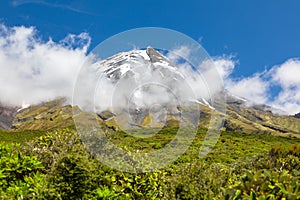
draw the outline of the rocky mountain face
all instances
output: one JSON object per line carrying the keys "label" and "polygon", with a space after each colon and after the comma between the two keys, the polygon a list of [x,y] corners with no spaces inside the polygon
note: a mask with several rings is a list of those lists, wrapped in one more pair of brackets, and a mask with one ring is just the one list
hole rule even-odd
{"label": "rocky mountain face", "polygon": [[[248,134],[265,133],[269,133],[278,135],[295,136],[300,136],[300,118],[289,116],[281,116],[274,114],[264,106],[252,106],[246,105],[246,102],[231,96],[227,96],[227,114],[223,129],[228,131],[250,133]],[[2,111],[1,120],[1,129],[26,130],[46,130],[54,128],[66,127],[74,124],[72,117],[72,107],[69,105],[64,105],[62,100],[57,100],[31,106],[16,113],[17,109],[13,109]],[[98,116],[100,123],[104,123],[116,130],[118,125],[115,119],[115,114],[109,111],[102,111]],[[212,110],[209,106],[202,104],[199,124],[202,127],[206,127],[210,119]],[[140,121],[139,126],[146,127],[151,120],[151,114],[149,115],[145,115]],[[168,124],[172,126],[176,124],[176,122],[171,116],[168,120]]]}
{"label": "rocky mountain face", "polygon": [[11,128],[13,121],[17,112],[18,108],[9,106],[7,106],[0,104],[0,129],[7,130]]}
{"label": "rocky mountain face", "polygon": [[[166,112],[161,112],[162,107],[158,106],[147,107],[147,102],[143,104],[136,99],[128,110],[98,109],[97,115],[99,123],[105,124],[115,130],[120,126],[128,128],[154,128],[162,126],[161,119],[166,119],[166,126],[179,126],[178,118],[185,109],[192,113],[195,103],[200,109],[200,115],[200,119],[197,123],[193,121],[194,117],[189,115],[184,116],[184,124],[180,125],[197,124],[202,127],[207,127],[212,113],[216,111],[208,100],[200,98],[194,99],[191,104],[181,107],[175,104],[170,106],[165,104]],[[250,133],[268,133],[286,136],[300,136],[300,113],[294,116],[280,116],[273,113],[271,108],[265,105],[256,105],[245,99],[240,98],[227,93],[226,108],[226,118],[223,129],[228,131]],[[46,102],[19,110],[16,108],[5,107],[0,105],[0,129],[7,129],[22,130],[26,129],[33,130],[41,129],[46,130],[54,128],[70,126],[74,124],[72,117],[72,106],[64,104],[64,99],[57,99],[57,100]],[[109,58],[100,62],[95,65],[112,82],[117,82],[123,77],[136,80],[135,67],[141,63],[150,70],[158,75],[159,79],[165,79],[167,84],[176,81],[185,79],[176,70],[172,63],[161,54],[150,47],[145,50],[138,50],[130,52],[123,52]],[[131,124],[124,125],[119,116],[126,118],[131,117]],[[155,88],[146,87],[140,92],[149,93],[153,93]],[[141,83],[131,82],[132,88]],[[76,107],[78,113],[83,111]],[[103,68],[99,67],[104,64],[107,66]]]}
{"label": "rocky mountain face", "polygon": [[[280,116],[272,113],[272,108],[265,105],[256,105],[249,101],[227,93],[227,97],[226,106],[227,114],[224,126],[224,130],[252,133],[263,133],[282,134],[286,135],[291,134],[300,134],[300,120],[290,116]],[[172,76],[175,78],[170,80],[175,82],[176,79],[180,79],[180,74],[173,73],[176,69],[173,63],[153,48],[149,47],[144,51],[137,51],[121,53],[99,63],[98,65],[105,64],[105,73],[108,78],[117,81],[123,76],[135,77],[131,72],[137,63],[147,64],[145,66],[151,66],[151,69],[156,70],[158,69],[162,78]],[[148,109],[133,109],[129,115],[137,116],[135,122],[135,126],[150,127],[158,127],[161,120],[157,120],[156,110],[152,109],[150,113]],[[201,98],[193,100],[200,108],[200,118],[199,122],[200,126],[207,126],[214,108],[208,100]],[[99,113],[100,118],[111,126],[116,126],[116,113],[107,112],[107,110],[102,113]],[[171,114],[167,118],[167,124],[176,124],[176,115],[180,112],[176,107]],[[110,116],[105,118],[100,117],[104,115]],[[183,121],[190,121],[192,120],[187,118]],[[129,71],[131,73],[125,73]]]}
{"label": "rocky mountain face", "polygon": [[[124,129],[138,128],[143,127],[154,128],[163,127],[165,120],[168,123],[179,121],[179,115],[183,116],[187,113],[185,109],[179,109],[178,104],[182,107],[190,107],[193,103],[185,101],[192,94],[192,90],[187,87],[183,73],[178,71],[178,67],[162,54],[149,46],[146,50],[136,50],[128,52],[123,52],[115,55],[107,59],[96,62],[93,66],[102,79],[102,87],[99,96],[98,94],[96,109],[99,117],[109,124],[115,124],[116,119],[120,126]],[[112,96],[113,109],[103,106],[102,100],[110,99],[110,95],[105,92],[112,88],[115,90]],[[199,113],[189,112],[186,117],[182,122],[184,127],[193,124],[196,126],[194,121],[187,118],[193,118],[193,115],[199,115]],[[113,113],[113,117],[105,117],[109,112]],[[179,98],[181,102],[178,102]]]}

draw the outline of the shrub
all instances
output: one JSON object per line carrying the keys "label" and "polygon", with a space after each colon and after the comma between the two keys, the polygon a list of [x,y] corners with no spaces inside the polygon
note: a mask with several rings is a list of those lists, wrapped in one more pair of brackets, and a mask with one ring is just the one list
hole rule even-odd
{"label": "shrub", "polygon": [[111,169],[105,167],[88,153],[82,144],[77,133],[77,132],[67,129],[63,129],[58,131],[52,132],[38,138],[30,142],[27,147],[23,148],[23,151],[27,152],[27,154],[32,154],[40,160],[45,168],[46,172],[47,189],[43,191],[43,197],[47,199],[80,199],[90,197],[101,185],[109,185],[110,181],[106,179],[105,174]]}
{"label": "shrub", "polygon": [[221,187],[225,187],[229,183],[231,183],[232,170],[228,166],[220,164],[209,164],[202,162],[198,161],[190,164],[181,164],[176,170],[172,171],[169,178],[168,183],[167,199],[212,199],[216,197],[221,191]]}
{"label": "shrub", "polygon": [[251,165],[242,169],[244,175],[236,175],[234,179],[236,180],[234,184],[228,185],[223,191],[221,197],[225,199],[295,199],[300,199],[300,171],[299,150],[300,144],[293,144],[287,147],[281,146],[274,146],[270,149],[269,153],[264,156],[260,156],[253,161]]}
{"label": "shrub", "polygon": [[268,200],[277,199],[293,199],[295,200],[300,198],[300,180],[299,171],[295,171],[289,172],[285,170],[280,172],[281,171],[262,170],[257,171],[247,171],[244,175],[240,177],[236,183],[230,186],[226,189],[222,198],[227,199],[270,199]]}
{"label": "shrub", "polygon": [[[43,175],[38,172],[43,170],[43,167],[40,161],[38,161],[36,157],[27,156],[23,154],[16,150],[11,150],[13,149],[7,145],[0,144],[0,195],[1,199],[6,199],[25,198],[30,196],[34,196],[36,195],[35,191],[36,187],[40,187],[39,183],[42,182]],[[18,148],[15,145],[13,148]]]}
{"label": "shrub", "polygon": [[157,171],[153,172],[143,173],[136,174],[138,173],[126,173],[118,172],[111,177],[113,189],[120,199],[125,199],[161,199],[164,195],[166,188],[165,177],[165,173],[161,171]]}

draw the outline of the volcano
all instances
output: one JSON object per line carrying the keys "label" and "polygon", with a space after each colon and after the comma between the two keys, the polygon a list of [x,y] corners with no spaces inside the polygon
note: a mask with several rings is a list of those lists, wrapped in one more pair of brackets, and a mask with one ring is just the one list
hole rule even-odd
{"label": "volcano", "polygon": [[[100,85],[95,92],[95,103],[93,112],[95,113],[100,123],[111,127],[115,130],[133,128],[160,128],[166,125],[173,126],[208,127],[212,113],[217,112],[216,107],[218,104],[211,101],[204,92],[200,94],[193,82],[187,82],[187,79],[196,80],[195,75],[193,78],[193,67],[188,71],[169,59],[166,55],[150,47],[144,50],[135,50],[127,52],[121,52],[106,59],[95,62],[91,67],[94,73],[101,77]],[[266,105],[258,105],[248,100],[233,95],[225,91],[226,97],[225,105],[227,110],[223,130],[253,134],[264,133],[286,136],[292,136],[299,137],[300,133],[300,118],[297,116],[278,115],[274,113],[272,108]],[[27,129],[34,130],[48,130],[57,127],[65,127],[74,124],[72,119],[73,111],[78,112],[87,112],[81,107],[76,105],[72,106],[66,104],[65,99],[59,99],[34,105],[21,109],[4,105],[0,105],[0,128],[4,129],[23,130]]]}

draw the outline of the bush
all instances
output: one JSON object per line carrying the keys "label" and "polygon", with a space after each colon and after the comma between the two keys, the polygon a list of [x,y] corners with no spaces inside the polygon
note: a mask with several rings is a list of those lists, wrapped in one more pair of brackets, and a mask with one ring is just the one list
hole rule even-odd
{"label": "bush", "polygon": [[[197,157],[201,139],[196,138],[196,143],[182,156],[174,163],[170,165],[166,169],[147,173],[126,173],[115,170],[102,164],[87,152],[75,130],[63,129],[51,132],[34,139],[25,146],[16,146],[0,145],[0,199],[278,199],[282,198],[291,199],[300,199],[299,189],[300,171],[299,144],[284,147],[284,145],[272,147],[270,151],[260,148],[255,149],[249,154],[244,150],[247,143],[260,142],[263,147],[266,141],[260,141],[261,135],[241,139],[242,135],[230,135],[224,140],[220,139],[222,146],[217,146],[204,160]],[[118,132],[113,132],[123,148],[132,149],[133,142]],[[150,148],[159,143],[161,138],[146,141],[143,147]],[[142,172],[141,166],[137,165],[133,157],[129,164],[135,166],[136,172]],[[170,135],[168,131],[164,130],[166,135],[158,135],[168,139]],[[95,139],[94,144],[100,148],[101,144]],[[249,156],[245,155],[255,155],[255,157]]]}
{"label": "bush", "polygon": [[164,172],[140,173],[125,173],[117,171],[105,166],[100,162],[92,157],[86,150],[82,144],[76,132],[68,129],[64,129],[56,132],[49,133],[36,139],[29,143],[27,147],[22,149],[28,154],[32,154],[40,159],[47,173],[45,179],[48,188],[43,191],[41,196],[46,199],[119,199],[153,199],[162,198],[164,191]]}
{"label": "bush", "polygon": [[254,160],[251,165],[243,169],[243,175],[235,175],[235,184],[228,185],[222,192],[222,198],[227,199],[293,199],[300,199],[300,171],[299,150],[300,144],[293,144],[287,147],[279,146],[274,146],[270,149],[269,153],[264,156],[261,156]]}
{"label": "bush", "polygon": [[125,199],[161,199],[164,195],[166,189],[165,178],[165,173],[161,171],[156,171],[154,172],[142,173],[138,174],[134,173],[127,173],[117,172],[114,176],[113,174],[111,178],[113,185],[112,184],[113,189],[120,199]]}
{"label": "bush", "polygon": [[80,199],[84,198],[88,199],[103,185],[110,185],[110,180],[107,180],[105,174],[109,172],[109,168],[105,167],[88,153],[82,144],[77,133],[77,132],[67,129],[63,129],[58,131],[52,132],[38,138],[32,141],[25,147],[22,149],[28,154],[32,154],[40,160],[46,171],[46,180],[47,188],[42,192],[42,196],[47,199]]}
{"label": "bush", "polygon": [[300,176],[299,171],[295,171],[289,172],[285,170],[280,172],[281,171],[262,170],[257,171],[248,171],[242,176],[238,180],[235,184],[230,186],[226,189],[222,198],[227,199],[270,199],[268,200],[277,199],[291,199],[295,200],[300,198]]}
{"label": "bush", "polygon": [[[41,185],[39,185],[44,177],[39,172],[43,170],[43,167],[40,161],[38,161],[36,157],[27,156],[23,154],[16,150],[12,150],[8,145],[0,144],[0,195],[1,199],[29,198],[36,195],[35,190]],[[18,149],[18,145],[13,148]]]}
{"label": "bush", "polygon": [[202,162],[198,161],[190,164],[182,164],[172,171],[169,177],[168,184],[167,199],[213,199],[221,192],[221,188],[232,182],[231,175],[232,177],[232,170],[228,166],[220,164],[209,164]]}

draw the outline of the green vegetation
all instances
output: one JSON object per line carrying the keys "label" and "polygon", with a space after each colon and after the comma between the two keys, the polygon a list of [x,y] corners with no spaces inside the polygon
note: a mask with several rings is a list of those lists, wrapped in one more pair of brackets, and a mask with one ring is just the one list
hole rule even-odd
{"label": "green vegetation", "polygon": [[[283,137],[264,134],[247,134],[227,132],[223,132],[213,150],[205,158],[199,158],[198,155],[206,133],[206,129],[199,129],[194,141],[187,151],[173,163],[164,169],[146,173],[126,173],[115,170],[93,158],[84,148],[74,127],[55,130],[46,133],[37,131],[12,132],[4,131],[0,132],[1,141],[0,146],[0,199],[293,199],[300,199],[300,140],[296,138]],[[137,150],[146,152],[161,148],[174,138],[177,128],[165,128],[160,132],[150,137],[139,138],[127,135],[123,132],[107,129],[109,138],[118,146],[132,151]],[[143,134],[152,134],[152,130],[146,129],[134,132],[135,136]]]}
{"label": "green vegetation", "polygon": [[0,141],[3,143],[16,143],[23,144],[27,141],[33,140],[32,139],[43,135],[46,134],[46,131],[31,130],[17,131],[12,131],[0,130]]}

